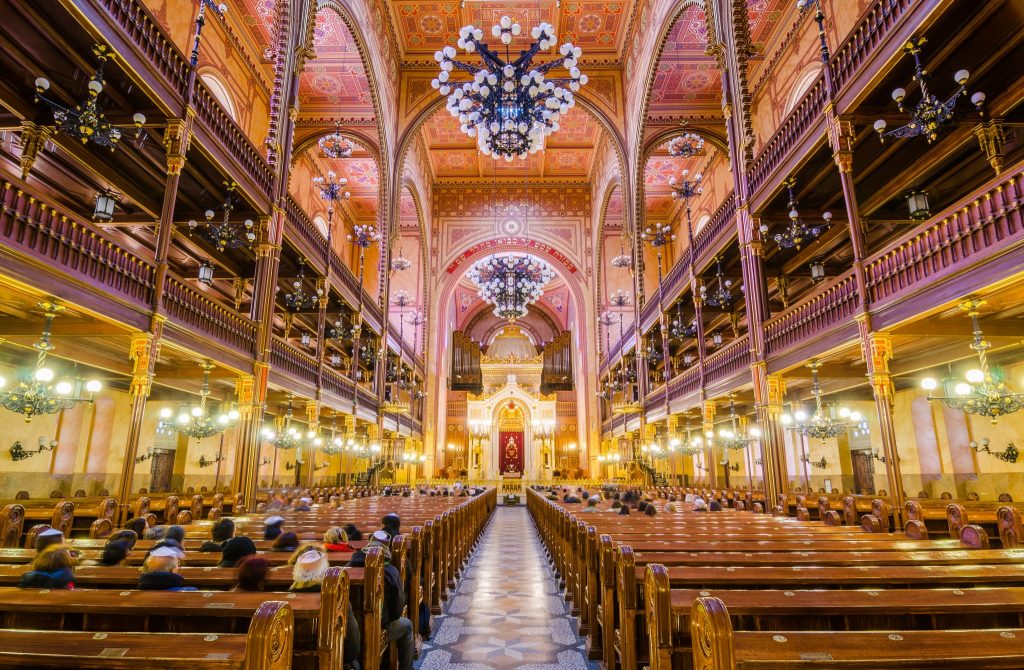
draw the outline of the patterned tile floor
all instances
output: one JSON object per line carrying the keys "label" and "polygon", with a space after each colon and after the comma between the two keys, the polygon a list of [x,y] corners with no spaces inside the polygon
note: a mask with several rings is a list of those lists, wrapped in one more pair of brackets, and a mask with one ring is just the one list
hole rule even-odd
{"label": "patterned tile floor", "polygon": [[446,604],[444,614],[435,618],[433,638],[424,644],[418,668],[424,670],[595,670],[596,664],[588,663],[582,640],[577,635],[577,624],[557,587],[535,528],[525,507],[498,507],[453,595]]}

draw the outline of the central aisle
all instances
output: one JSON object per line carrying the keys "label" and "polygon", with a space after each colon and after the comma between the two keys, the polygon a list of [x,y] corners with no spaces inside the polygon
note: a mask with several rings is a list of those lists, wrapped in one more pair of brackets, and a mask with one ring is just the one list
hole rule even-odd
{"label": "central aisle", "polygon": [[424,645],[419,670],[486,670],[493,669],[550,670],[587,670],[593,667],[587,663],[583,643],[576,633],[576,623],[558,590],[536,530],[525,507],[498,507],[443,615],[436,619],[434,637]]}

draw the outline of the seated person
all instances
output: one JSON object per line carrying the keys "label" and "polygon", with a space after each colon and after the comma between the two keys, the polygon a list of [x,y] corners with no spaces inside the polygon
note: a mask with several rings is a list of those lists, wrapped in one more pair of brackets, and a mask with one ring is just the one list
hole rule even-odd
{"label": "seated person", "polygon": [[649,504],[644,510],[644,514],[647,516],[654,516],[657,512],[656,508],[653,504]]}
{"label": "seated person", "polygon": [[618,514],[623,515],[629,515],[630,513],[630,509],[628,505],[624,504],[618,509]]}
{"label": "seated person", "polygon": [[378,530],[373,533],[370,540],[364,548],[356,551],[352,556],[345,567],[365,567],[365,562],[366,550],[373,546],[382,546],[388,548],[388,552],[390,556],[391,537],[383,530]]}
{"label": "seated person", "polygon": [[595,496],[590,496],[587,500],[587,505],[584,509],[580,510],[580,513],[590,513],[599,512],[598,504],[600,500],[599,496],[593,495]]}
{"label": "seated person", "polygon": [[301,497],[296,505],[294,506],[293,511],[300,512],[306,512],[311,510],[312,499],[308,497]]}
{"label": "seated person", "polygon": [[679,511],[676,498],[675,496],[669,496],[668,502],[665,505],[663,509],[665,513],[673,513]]}
{"label": "seated person", "polygon": [[144,517],[135,517],[125,524],[124,528],[135,532],[138,538],[145,538],[149,530],[148,523]]}
{"label": "seated person", "polygon": [[355,524],[346,524],[343,528],[347,536],[349,541],[360,541],[363,539],[363,535],[362,531],[358,529]]}
{"label": "seated person", "polygon": [[610,506],[609,511],[616,512],[623,507],[622,501],[617,499],[612,502],[611,508]]}
{"label": "seated person", "polygon": [[100,557],[95,563],[100,566],[110,567],[123,564],[130,554],[132,549],[131,545],[127,541],[121,540],[115,540],[106,544],[103,549]]}
{"label": "seated person", "polygon": [[648,501],[640,501],[636,508],[638,512],[645,513],[649,505]]}
{"label": "seated person", "polygon": [[247,556],[254,555],[257,553],[255,543],[248,537],[242,536],[232,538],[226,542],[222,554],[222,560],[218,567],[236,567],[241,560]]}
{"label": "seated person", "polygon": [[58,529],[50,527],[43,530],[36,535],[34,546],[36,552],[40,553],[50,546],[59,545],[63,545],[65,542],[64,533]]}
{"label": "seated person", "polygon": [[396,535],[400,534],[400,529],[401,521],[399,516],[394,513],[389,513],[382,518],[381,525],[384,532],[388,533],[389,537],[393,539]]}
{"label": "seated person", "polygon": [[111,535],[107,540],[107,544],[117,541],[121,541],[126,542],[129,546],[129,551],[133,549],[137,542],[138,537],[134,530],[120,530]]}
{"label": "seated person", "polygon": [[264,521],[265,528],[264,533],[264,540],[275,540],[282,532],[282,526],[285,520],[281,515],[273,515],[268,517]]}
{"label": "seated person", "polygon": [[173,591],[196,590],[195,587],[185,586],[183,576],[179,574],[180,561],[177,553],[173,547],[163,547],[152,550],[144,561],[137,588],[141,590],[152,590]]}
{"label": "seated person", "polygon": [[246,556],[239,562],[236,585],[232,590],[239,591],[247,591],[260,592],[265,590],[265,584],[270,565],[269,561],[257,555]]}
{"label": "seated person", "polygon": [[708,506],[702,497],[695,497],[693,504],[693,512],[708,512]]}
{"label": "seated person", "polygon": [[723,510],[721,503],[717,500],[712,500],[708,505],[708,511],[713,512],[719,512]]}
{"label": "seated person", "polygon": [[396,642],[398,654],[398,670],[411,670],[414,652],[413,631],[412,622],[402,614],[406,604],[406,597],[399,570],[391,562],[392,558],[389,543],[390,539],[385,531],[376,531],[364,550],[357,551],[348,563],[348,567],[365,567],[365,551],[379,546],[385,562],[384,573],[384,601],[382,611],[382,627],[385,631],[388,642]]}
{"label": "seated person", "polygon": [[571,493],[567,493],[563,498],[563,502],[571,504],[580,503],[581,499],[575,495]]}
{"label": "seated person", "polygon": [[64,545],[50,545],[34,558],[31,565],[32,569],[22,574],[19,583],[19,588],[74,589],[74,569],[76,561],[70,552],[68,547]]}
{"label": "seated person", "polygon": [[320,592],[326,572],[330,565],[325,554],[315,547],[307,549],[300,555],[296,557],[293,569],[293,582],[288,591],[309,592]]}
{"label": "seated person", "polygon": [[234,536],[235,527],[232,518],[221,517],[213,526],[211,530],[211,539],[204,542],[199,549],[200,552],[222,552],[225,544],[229,540]]}
{"label": "seated person", "polygon": [[275,539],[270,551],[279,552],[291,552],[298,548],[300,543],[297,534],[290,531],[281,534]]}
{"label": "seated person", "polygon": [[162,539],[155,543],[150,551],[162,547],[170,547],[181,552],[183,558],[184,552],[183,544],[185,536],[185,531],[183,527],[179,525],[167,526],[164,531]]}
{"label": "seated person", "polygon": [[348,536],[344,529],[339,527],[335,527],[330,529],[325,533],[323,547],[326,552],[334,552],[351,553],[357,550],[348,543]]}

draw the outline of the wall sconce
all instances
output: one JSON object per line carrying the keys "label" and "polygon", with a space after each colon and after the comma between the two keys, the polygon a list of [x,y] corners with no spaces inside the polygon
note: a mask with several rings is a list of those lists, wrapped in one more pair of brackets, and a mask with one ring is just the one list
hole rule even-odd
{"label": "wall sconce", "polygon": [[305,347],[309,347],[311,342],[311,338],[309,332],[307,331],[302,333],[300,339],[301,345]]}
{"label": "wall sconce", "polygon": [[969,447],[974,451],[978,453],[987,453],[998,459],[1008,463],[1016,463],[1020,453],[1013,443],[1008,443],[1006,450],[999,452],[995,452],[990,449],[990,440],[987,438],[983,438],[980,443],[973,441],[969,442]]}
{"label": "wall sconce", "polygon": [[[883,455],[882,455],[878,449],[873,449],[872,453],[874,460],[879,461],[884,464],[887,462],[887,458]],[[898,456],[898,460],[900,460]]]}
{"label": "wall sconce", "polygon": [[739,463],[735,463],[731,464],[728,460],[720,461],[720,465],[722,465],[726,471],[730,471],[737,472],[739,471]]}
{"label": "wall sconce", "polygon": [[26,450],[22,445],[20,441],[15,441],[9,450],[13,462],[24,460],[45,451],[53,451],[59,443],[55,440],[47,441],[45,437],[40,437],[38,441],[38,448],[33,450]]}
{"label": "wall sconce", "polygon": [[153,453],[148,451],[146,454],[136,457],[135,460],[136,464],[144,463],[144,461],[152,459]]}
{"label": "wall sconce", "polygon": [[204,259],[199,264],[197,278],[199,282],[210,287],[212,285],[214,276],[214,267],[209,260]]}
{"label": "wall sconce", "polygon": [[211,466],[218,462],[225,460],[225,458],[223,455],[219,455],[215,458],[211,460],[210,459],[206,459],[204,455],[201,455],[199,462],[199,467],[202,468],[210,467]]}
{"label": "wall sconce", "polygon": [[823,261],[819,259],[815,259],[810,264],[811,278],[812,282],[817,283],[825,279],[825,266]]}
{"label": "wall sconce", "polygon": [[827,462],[824,456],[819,460],[815,461],[810,460],[809,454],[804,453],[800,459],[803,462],[808,464],[812,467],[819,469],[826,469],[827,465]]}
{"label": "wall sconce", "polygon": [[929,205],[927,192],[923,190],[912,190],[906,194],[906,197],[910,218],[917,221],[928,219],[931,214]]}
{"label": "wall sconce", "polygon": [[299,467],[299,464],[294,464],[290,461],[285,463],[285,469],[289,471],[294,470],[298,467]]}
{"label": "wall sconce", "polygon": [[98,221],[108,222],[112,220],[116,202],[116,198],[115,194],[106,190],[96,194],[94,205],[93,220]]}
{"label": "wall sconce", "polygon": [[266,465],[270,465],[271,463],[271,459],[269,458],[264,458],[264,459],[260,461],[259,465],[261,466]]}

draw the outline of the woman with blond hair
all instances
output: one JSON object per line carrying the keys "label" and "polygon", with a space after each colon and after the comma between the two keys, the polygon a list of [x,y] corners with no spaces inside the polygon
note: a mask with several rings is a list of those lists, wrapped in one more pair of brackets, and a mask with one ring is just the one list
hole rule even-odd
{"label": "woman with blond hair", "polygon": [[323,549],[327,552],[353,553],[357,550],[348,543],[348,536],[345,530],[340,527],[334,527],[327,530],[324,536]]}

